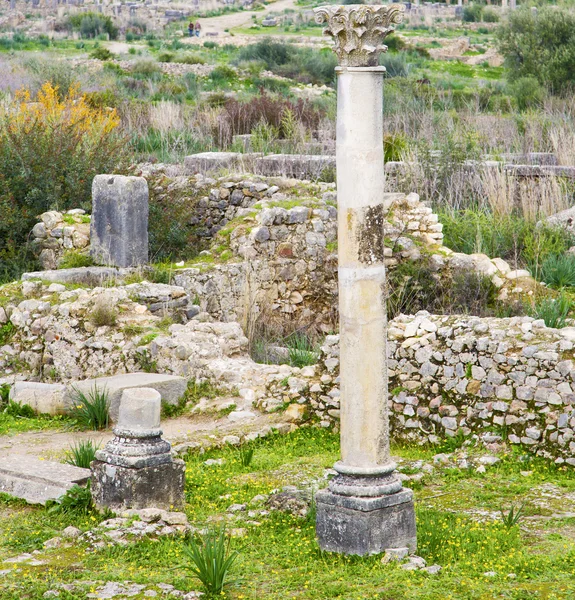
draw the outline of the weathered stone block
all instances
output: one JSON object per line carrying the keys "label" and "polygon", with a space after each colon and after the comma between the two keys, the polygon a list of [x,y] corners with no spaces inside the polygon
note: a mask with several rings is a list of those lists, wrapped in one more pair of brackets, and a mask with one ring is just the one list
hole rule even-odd
{"label": "weathered stone block", "polygon": [[185,463],[181,460],[175,460],[171,463],[141,468],[132,468],[113,465],[97,460],[92,463],[92,495],[95,505],[100,509],[108,508],[118,513],[130,508],[135,509],[154,507],[166,510],[172,510],[183,507],[184,499]]}
{"label": "weathered stone block", "polygon": [[0,460],[0,491],[34,504],[44,504],[49,500],[55,500],[76,484],[81,485],[87,481],[91,471],[66,464],[40,460],[33,457],[16,455],[11,455],[9,460]]}
{"label": "weathered stone block", "polygon": [[54,415],[66,413],[65,408],[64,397],[65,386],[61,384],[50,384],[34,382],[16,382],[12,387],[10,391],[10,399],[23,405],[28,405],[38,413]]}
{"label": "weathered stone block", "polygon": [[98,175],[93,179],[92,192],[91,255],[98,263],[122,267],[135,266],[148,263],[148,186],[145,178],[110,175]]}
{"label": "weathered stone block", "polygon": [[336,495],[328,490],[322,490],[316,494],[317,517],[316,524],[316,532],[321,549],[345,554],[366,555],[381,553],[390,548],[408,547],[411,551],[416,549],[416,526],[412,490],[406,490],[386,496],[371,498]]}

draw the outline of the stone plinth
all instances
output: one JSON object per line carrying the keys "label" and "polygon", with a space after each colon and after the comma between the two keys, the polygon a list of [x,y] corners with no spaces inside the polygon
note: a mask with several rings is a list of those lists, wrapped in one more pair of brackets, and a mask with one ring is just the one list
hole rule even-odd
{"label": "stone plinth", "polygon": [[183,461],[172,459],[170,443],[162,439],[162,432],[160,428],[161,395],[155,390],[150,388],[132,388],[124,391],[121,400],[117,427],[114,430],[115,438],[107,444],[104,450],[96,452],[96,460],[91,464],[92,476],[92,494],[95,505],[100,509],[109,508],[117,513],[126,509],[159,508],[169,510],[182,507],[184,502],[185,465]]}
{"label": "stone plinth", "polygon": [[95,261],[101,264],[120,267],[128,267],[146,264],[148,260],[148,204],[149,198],[147,181],[143,178],[112,175],[99,175],[94,178],[92,186],[92,216],[90,232],[91,248],[90,252]]}

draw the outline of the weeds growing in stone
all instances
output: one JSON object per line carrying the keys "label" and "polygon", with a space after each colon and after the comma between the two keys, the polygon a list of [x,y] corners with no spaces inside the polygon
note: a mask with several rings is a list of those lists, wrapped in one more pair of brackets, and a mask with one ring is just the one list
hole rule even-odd
{"label": "weeds growing in stone", "polygon": [[75,485],[72,487],[56,501],[47,502],[47,510],[49,514],[67,513],[85,515],[90,513],[94,509],[91,493],[90,479],[85,486]]}
{"label": "weeds growing in stone", "polygon": [[108,391],[94,386],[89,392],[85,393],[77,388],[74,390],[73,405],[69,413],[71,418],[75,420],[79,427],[86,429],[99,430],[104,429],[108,426],[110,401]]}
{"label": "weeds growing in stone", "polygon": [[567,318],[573,306],[571,299],[565,293],[561,293],[557,298],[546,297],[536,301],[531,310],[531,316],[539,319],[543,319],[547,327],[558,328],[565,327]]}
{"label": "weeds growing in stone", "polygon": [[100,446],[92,441],[88,440],[86,441],[81,441],[75,444],[69,449],[67,454],[66,463],[83,468],[90,468],[91,462],[95,459],[95,455]]}

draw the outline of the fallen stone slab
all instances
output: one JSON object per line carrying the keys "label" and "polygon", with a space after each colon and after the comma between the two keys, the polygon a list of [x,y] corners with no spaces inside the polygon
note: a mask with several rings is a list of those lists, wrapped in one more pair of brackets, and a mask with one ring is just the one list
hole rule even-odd
{"label": "fallen stone slab", "polygon": [[64,414],[66,411],[66,406],[64,400],[65,386],[61,384],[51,384],[35,382],[21,381],[14,384],[11,388],[9,398],[22,405],[28,405],[38,413],[51,415]]}
{"label": "fallen stone slab", "polygon": [[64,400],[67,407],[72,406],[76,396],[76,390],[88,395],[95,387],[99,390],[108,390],[110,405],[109,414],[112,421],[117,421],[121,396],[124,390],[134,388],[152,388],[161,394],[162,402],[172,405],[176,405],[187,389],[187,379],[179,376],[151,373],[138,372],[107,377],[103,377],[75,382],[67,385]]}
{"label": "fallen stone slab", "polygon": [[40,271],[24,273],[22,276],[22,281],[40,280],[52,283],[71,284],[78,284],[93,287],[100,286],[104,283],[115,279],[120,280],[127,275],[130,271],[108,267],[85,267],[65,269]]}
{"label": "fallen stone slab", "polygon": [[49,500],[56,500],[75,484],[82,485],[86,483],[90,476],[90,470],[55,462],[45,461],[32,457],[17,455],[12,455],[9,461],[1,461],[0,466],[0,491],[25,500],[33,504],[44,504]]}
{"label": "fallen stone slab", "polygon": [[191,174],[202,173],[219,169],[224,168],[240,167],[249,170],[250,165],[258,158],[262,156],[260,153],[219,152],[218,152],[204,152],[184,157],[184,166],[186,171]]}
{"label": "fallen stone slab", "polygon": [[570,179],[575,179],[575,166],[559,166],[519,165],[507,164],[509,165],[505,165],[505,171],[510,174],[520,177],[540,177],[551,176],[562,177]]}

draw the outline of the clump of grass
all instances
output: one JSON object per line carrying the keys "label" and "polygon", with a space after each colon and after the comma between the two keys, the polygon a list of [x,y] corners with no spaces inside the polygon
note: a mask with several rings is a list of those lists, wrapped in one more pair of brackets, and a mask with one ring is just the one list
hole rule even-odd
{"label": "clump of grass", "polygon": [[561,255],[552,255],[545,259],[541,265],[540,274],[540,278],[551,287],[557,289],[561,289],[567,287],[575,287],[575,256],[570,254],[563,254]]}
{"label": "clump of grass", "polygon": [[243,467],[249,467],[253,459],[254,454],[254,450],[253,446],[249,446],[247,445],[241,444],[238,449],[239,458],[240,462]]}
{"label": "clump of grass", "polygon": [[109,411],[110,403],[108,391],[105,389],[99,389],[94,385],[93,389],[87,394],[76,388],[74,390],[73,406],[70,411],[70,415],[77,423],[81,427],[86,429],[99,430],[104,429],[108,426],[109,420]]}
{"label": "clump of grass", "polygon": [[0,326],[0,346],[2,346],[9,343],[16,331],[16,327],[10,322],[9,322],[4,325]]}
{"label": "clump of grass", "polygon": [[556,298],[547,297],[542,299],[534,304],[530,311],[531,316],[538,319],[543,319],[547,327],[556,328],[563,328],[566,324],[567,317],[572,307],[572,302],[566,294],[563,293]]}
{"label": "clump of grass", "polygon": [[93,260],[90,255],[86,254],[76,251],[66,251],[58,262],[58,269],[79,268],[92,266],[95,264]]}
{"label": "clump of grass", "polygon": [[305,334],[299,333],[296,332],[287,338],[286,341],[289,351],[289,361],[291,366],[300,367],[308,366],[317,363],[319,356],[319,350]]}
{"label": "clump of grass", "polygon": [[117,314],[115,307],[108,304],[103,301],[100,301],[95,304],[90,316],[90,321],[95,327],[110,326],[115,326]]}
{"label": "clump of grass", "polygon": [[72,446],[68,452],[65,462],[71,465],[83,468],[90,468],[91,463],[95,458],[96,453],[99,448],[99,445],[97,445],[90,440],[86,441],[82,441]]}
{"label": "clump of grass", "polygon": [[508,529],[512,528],[518,524],[523,515],[525,504],[524,503],[518,507],[512,505],[509,510],[505,513],[503,509],[500,509],[502,524]]}
{"label": "clump of grass", "polygon": [[209,595],[223,595],[225,587],[233,583],[229,578],[230,570],[238,556],[237,552],[230,552],[230,539],[226,534],[225,528],[223,527],[218,530],[208,532],[199,543],[191,536],[183,545],[183,552],[189,562],[185,565],[193,575],[200,580]]}

